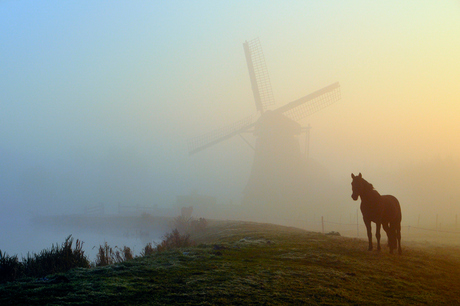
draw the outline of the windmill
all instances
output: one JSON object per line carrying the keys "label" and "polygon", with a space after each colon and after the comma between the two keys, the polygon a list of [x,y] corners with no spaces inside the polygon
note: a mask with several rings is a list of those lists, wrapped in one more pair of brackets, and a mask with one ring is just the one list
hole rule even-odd
{"label": "windmill", "polygon": [[[256,205],[275,206],[288,202],[294,205],[304,201],[305,189],[306,158],[301,154],[297,136],[304,130],[297,121],[306,117],[330,105],[340,99],[340,86],[338,82],[332,84],[299,99],[272,110],[268,109],[274,105],[274,100],[269,76],[259,39],[257,38],[243,44],[255,103],[259,116],[249,116],[230,125],[192,139],[188,141],[189,154],[191,155],[238,135],[249,144],[241,134],[252,132],[256,138],[254,161],[248,183],[244,191],[243,203],[252,206]],[[308,127],[306,131],[308,141]]]}

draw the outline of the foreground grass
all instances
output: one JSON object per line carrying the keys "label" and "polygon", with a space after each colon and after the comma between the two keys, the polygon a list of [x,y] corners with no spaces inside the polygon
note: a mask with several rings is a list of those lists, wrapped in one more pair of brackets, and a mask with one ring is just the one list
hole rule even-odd
{"label": "foreground grass", "polygon": [[339,304],[372,305],[449,305],[460,304],[460,252],[454,248],[404,246],[402,256],[388,254],[387,250],[380,252],[367,252],[367,242],[360,240],[326,235],[280,226],[242,222],[223,222],[210,225],[206,232],[192,238],[198,243],[193,247],[158,253],[109,266],[89,269],[77,268],[63,274],[51,275],[46,279],[26,279],[0,286],[0,305],[74,305],[79,304],[92,305],[166,305],[177,304],[204,305],[237,304],[248,305],[265,304],[272,305],[281,304],[335,305]]}

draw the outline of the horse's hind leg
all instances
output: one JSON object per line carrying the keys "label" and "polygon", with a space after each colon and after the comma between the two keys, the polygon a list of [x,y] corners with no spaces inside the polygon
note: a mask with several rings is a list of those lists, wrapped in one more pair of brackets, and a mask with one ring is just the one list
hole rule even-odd
{"label": "horse's hind leg", "polygon": [[390,249],[397,249],[397,236],[396,225],[391,223],[389,225],[389,230],[391,234],[391,239],[389,236],[389,243]]}
{"label": "horse's hind leg", "polygon": [[381,249],[380,241],[381,235],[380,231],[381,229],[381,225],[380,223],[376,223],[376,232],[377,246],[377,250],[380,251]]}
{"label": "horse's hind leg", "polygon": [[395,230],[396,236],[395,243],[397,243],[398,253],[400,255],[402,254],[401,243],[401,225],[399,222],[396,226]]}
{"label": "horse's hind leg", "polygon": [[390,249],[390,254],[394,253],[393,252],[394,246],[394,241],[393,243],[394,237],[393,232],[393,228],[390,228],[390,227],[388,223],[383,223],[382,225],[387,235],[388,241],[388,245]]}

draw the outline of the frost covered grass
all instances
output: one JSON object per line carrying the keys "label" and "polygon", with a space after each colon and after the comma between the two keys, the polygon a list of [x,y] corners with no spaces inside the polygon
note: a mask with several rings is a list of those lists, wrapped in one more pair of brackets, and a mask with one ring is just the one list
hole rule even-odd
{"label": "frost covered grass", "polygon": [[0,304],[26,304],[30,305],[57,304],[62,305],[85,304],[188,305],[238,304],[249,305],[263,304],[280,305],[291,304],[330,305],[334,304],[407,305],[460,304],[460,253],[456,247],[423,246],[403,244],[403,255],[390,255],[386,250],[367,252],[367,241],[304,231],[299,229],[274,225],[243,222],[209,222],[207,230],[191,234],[194,245],[173,247],[161,252],[155,251],[145,256],[106,266],[89,268],[76,268],[64,273],[48,276],[53,282],[45,282],[32,278],[0,285]]}

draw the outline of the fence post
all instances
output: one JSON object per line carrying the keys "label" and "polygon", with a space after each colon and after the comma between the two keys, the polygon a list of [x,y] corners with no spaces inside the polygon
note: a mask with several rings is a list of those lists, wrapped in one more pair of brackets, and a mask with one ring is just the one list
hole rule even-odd
{"label": "fence post", "polygon": [[322,227],[322,233],[324,234],[325,233],[324,230],[324,218],[322,215],[321,219]]}

